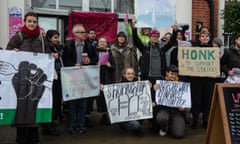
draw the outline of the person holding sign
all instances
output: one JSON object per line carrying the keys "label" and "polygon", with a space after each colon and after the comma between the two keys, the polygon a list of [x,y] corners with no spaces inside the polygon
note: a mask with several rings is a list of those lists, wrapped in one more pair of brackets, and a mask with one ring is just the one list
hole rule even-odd
{"label": "person holding sign", "polygon": [[[184,108],[182,107],[175,108],[161,105],[157,105],[157,107],[155,103],[154,111],[154,115],[153,127],[158,131],[160,136],[164,136],[167,134],[168,130],[174,138],[183,138],[185,135],[185,121],[183,115],[182,117],[182,112],[184,112]],[[179,81],[178,73],[178,69],[175,65],[171,65],[167,68],[166,73],[165,80],[170,81]],[[162,85],[156,84],[153,86],[154,90],[156,90]]]}
{"label": "person holding sign", "polygon": [[[76,67],[87,65],[96,65],[98,60],[98,58],[96,54],[96,50],[88,43],[83,39],[85,39],[84,35],[86,32],[84,26],[80,24],[75,24],[72,30],[74,37],[75,35],[75,40],[71,40],[67,42],[65,46],[64,45],[63,60],[64,66],[78,66]],[[81,133],[87,132],[86,131],[85,126],[84,128],[86,118],[87,100],[88,99],[84,98],[79,100],[74,100],[67,103],[68,105],[69,118],[68,129],[68,133],[70,134],[74,134],[77,130]]]}
{"label": "person holding sign", "polygon": [[[130,121],[119,123],[119,125],[122,131],[126,132],[129,131],[133,131],[136,135],[141,136],[143,136],[143,133],[141,129],[141,121],[133,120],[135,121]],[[122,83],[125,82],[132,82],[138,80],[135,77],[135,72],[133,67],[127,67],[129,68],[125,68],[123,72],[123,77],[121,81]]]}
{"label": "person holding sign", "polygon": [[[234,41],[234,46],[227,50],[224,54],[221,61],[222,70],[226,75],[227,76],[235,76],[239,75],[239,73],[237,69],[235,68],[240,68],[240,33],[236,35]],[[239,82],[239,79],[238,80]]]}
{"label": "person holding sign", "polygon": [[[207,128],[208,122],[208,118],[210,109],[211,99],[213,91],[214,86],[215,78],[211,78],[206,76],[204,77],[193,76],[189,78],[191,85],[191,90],[192,110],[192,117],[193,119],[191,127],[193,129],[197,129],[198,127],[198,121],[200,113],[202,113],[203,117],[203,122],[202,127]],[[212,44],[208,43],[210,42],[210,33],[208,32],[200,32],[199,37],[199,41],[201,41],[197,44],[193,44],[194,47],[198,47],[202,48],[207,47],[212,47]]]}
{"label": "person holding sign", "polygon": [[[113,73],[115,69],[115,64],[114,59],[111,52],[111,49],[107,47],[107,41],[105,37],[100,37],[98,40],[97,51],[99,58],[98,64],[100,65],[100,85],[109,84],[113,82]],[[101,112],[102,116],[100,123],[104,125],[110,125],[107,113],[107,108],[104,96],[103,91],[100,91],[99,97],[97,97],[97,103],[98,111]]]}
{"label": "person holding sign", "polygon": [[[36,109],[39,101],[43,93],[45,88],[42,84],[46,79],[46,76],[41,69],[40,69],[34,64],[33,64],[26,61],[19,64],[19,71],[14,77],[12,81],[14,86],[17,97],[17,106],[16,110],[15,119],[13,125],[17,127],[16,140],[17,144],[35,144],[39,143],[39,127],[35,120],[36,114]],[[9,41],[7,46],[7,50],[23,51],[39,53],[51,53],[51,51],[47,44],[46,39],[42,36],[40,32],[40,28],[38,24],[38,18],[37,14],[32,12],[27,12],[24,17],[24,25],[19,32],[16,33]],[[38,70],[36,76],[35,81],[26,81],[26,79],[31,80],[33,76],[29,74],[33,71],[35,71]],[[23,98],[27,92],[28,96],[27,98]],[[24,77],[27,78],[20,81],[18,80]],[[28,121],[32,118],[33,121],[30,122]],[[34,85],[36,83],[39,85]]]}

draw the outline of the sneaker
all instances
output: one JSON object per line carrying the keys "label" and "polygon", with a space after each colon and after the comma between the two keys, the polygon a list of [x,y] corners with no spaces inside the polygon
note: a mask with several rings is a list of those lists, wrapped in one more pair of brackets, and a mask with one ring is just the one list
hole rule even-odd
{"label": "sneaker", "polygon": [[85,127],[81,126],[79,126],[79,128],[78,126],[76,130],[80,133],[86,133],[87,131]]}
{"label": "sneaker", "polygon": [[159,134],[160,136],[164,136],[168,133],[167,132],[160,129]]}

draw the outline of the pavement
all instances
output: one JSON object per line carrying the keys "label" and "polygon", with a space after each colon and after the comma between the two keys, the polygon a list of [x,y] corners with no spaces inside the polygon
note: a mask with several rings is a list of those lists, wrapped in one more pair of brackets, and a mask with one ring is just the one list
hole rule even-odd
{"label": "pavement", "polygon": [[[61,136],[43,136],[41,133],[40,139],[42,144],[160,144],[158,143],[165,144],[203,144],[205,140],[206,129],[202,128],[194,129],[194,130],[190,128],[190,125],[186,125],[186,136],[182,139],[175,139],[168,135],[163,137],[155,133],[152,133],[149,129],[148,121],[146,119],[143,124],[143,128],[144,136],[142,137],[137,136],[130,132],[126,133],[121,132],[118,125],[114,124],[109,126],[101,125],[100,123],[101,115],[95,111],[91,113],[91,121],[93,124],[93,128],[88,128],[87,133],[83,133],[67,134],[67,121],[61,121],[58,126],[61,131]],[[0,125],[0,144],[15,144],[16,132],[15,128],[11,127],[8,125]]]}

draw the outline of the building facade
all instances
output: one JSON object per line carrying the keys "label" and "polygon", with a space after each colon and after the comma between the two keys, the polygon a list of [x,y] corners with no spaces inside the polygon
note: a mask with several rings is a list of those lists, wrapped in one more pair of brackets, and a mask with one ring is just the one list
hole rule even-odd
{"label": "building facade", "polygon": [[[11,30],[10,25],[11,17],[9,13],[9,9],[16,7],[20,9],[22,13],[22,20],[25,13],[29,11],[33,11],[39,14],[39,23],[45,30],[50,29],[57,29],[61,35],[61,39],[63,42],[67,33],[67,29],[68,17],[69,11],[75,10],[82,11],[92,11],[97,12],[101,11],[108,12],[113,12],[118,13],[119,17],[118,30],[124,30],[124,25],[123,21],[126,11],[128,11],[130,15],[134,15],[134,2],[137,0],[16,0],[1,0],[0,3],[1,7],[0,12],[0,47],[5,47],[9,39],[10,35],[9,31]],[[223,31],[221,26],[223,22],[220,18],[220,12],[224,7],[226,1],[218,0],[176,0],[176,21],[180,23],[186,23],[190,25],[190,29],[189,30],[191,39],[194,39],[197,33],[197,26],[201,24],[210,28],[211,24],[210,13],[211,15],[211,8],[215,9],[214,10],[214,17],[213,30],[214,36],[222,36]],[[210,7],[211,3],[210,1],[214,2],[213,7]]]}

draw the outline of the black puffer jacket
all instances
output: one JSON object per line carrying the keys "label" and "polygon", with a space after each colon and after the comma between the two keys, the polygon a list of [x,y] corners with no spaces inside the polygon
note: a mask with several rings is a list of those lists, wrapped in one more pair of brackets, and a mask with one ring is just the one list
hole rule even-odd
{"label": "black puffer jacket", "polygon": [[224,54],[221,60],[221,67],[223,72],[227,75],[228,75],[228,72],[233,68],[240,68],[240,50],[238,51],[235,47],[231,47],[233,48],[228,49]]}

